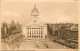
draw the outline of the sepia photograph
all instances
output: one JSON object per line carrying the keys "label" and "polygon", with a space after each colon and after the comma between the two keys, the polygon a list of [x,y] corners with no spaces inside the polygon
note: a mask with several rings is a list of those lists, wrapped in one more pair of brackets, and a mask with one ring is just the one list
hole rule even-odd
{"label": "sepia photograph", "polygon": [[27,1],[29,0],[2,0],[1,3],[1,48],[0,50],[5,51],[29,51],[27,50],[34,51],[54,51],[52,50],[57,51],[54,49],[64,49],[60,51],[78,51],[79,47],[79,35],[78,30],[79,26],[78,15],[78,4],[77,0],[74,0],[70,2],[54,2],[56,1],[52,2],[51,1],[49,2],[47,1],[41,2],[37,0]]}

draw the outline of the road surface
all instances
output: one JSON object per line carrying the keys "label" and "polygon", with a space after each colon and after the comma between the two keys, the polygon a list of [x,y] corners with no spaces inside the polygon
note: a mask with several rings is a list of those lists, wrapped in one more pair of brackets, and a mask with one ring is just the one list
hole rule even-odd
{"label": "road surface", "polygon": [[[2,43],[3,48],[1,49],[5,50],[3,49],[8,50],[6,49],[11,50],[13,49],[14,50],[29,50],[33,49],[31,50],[36,49],[70,49],[70,48],[62,45],[55,42],[49,41],[50,40],[45,41],[47,40],[42,41],[41,39],[41,41],[37,40],[28,40],[24,37],[20,35],[22,34],[18,35],[13,36],[17,38],[12,39],[9,40],[12,42],[6,43],[8,44]],[[19,37],[17,37],[17,36],[18,36]],[[5,48],[4,49],[4,47],[5,47]]]}
{"label": "road surface", "polygon": [[37,41],[29,40],[31,41],[28,40],[23,42],[22,43],[18,49],[19,50],[23,50],[24,48],[24,50],[37,49],[71,49],[67,47],[57,43],[49,41],[45,42],[46,41]]}

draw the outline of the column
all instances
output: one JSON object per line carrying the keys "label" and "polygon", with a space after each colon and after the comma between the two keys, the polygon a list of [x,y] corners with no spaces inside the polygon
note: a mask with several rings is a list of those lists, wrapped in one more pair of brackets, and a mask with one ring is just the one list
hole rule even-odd
{"label": "column", "polygon": [[31,29],[31,39],[32,37],[32,27]]}
{"label": "column", "polygon": [[33,27],[32,30],[32,34],[31,32],[32,35],[32,39],[33,37]]}
{"label": "column", "polygon": [[27,29],[27,39],[29,35],[29,29]]}

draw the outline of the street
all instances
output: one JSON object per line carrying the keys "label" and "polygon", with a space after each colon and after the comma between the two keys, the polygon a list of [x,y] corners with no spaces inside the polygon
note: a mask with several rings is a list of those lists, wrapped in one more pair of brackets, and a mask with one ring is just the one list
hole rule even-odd
{"label": "street", "polygon": [[[62,45],[55,42],[53,42],[49,40],[28,40],[23,36],[21,34],[13,36],[17,38],[12,39],[9,40],[12,42],[6,43],[8,44],[2,43],[2,49],[6,49],[7,50],[8,49],[9,50],[13,49],[14,50],[29,50],[33,49],[31,50],[36,49],[70,49],[70,48]],[[17,36],[18,36],[19,37],[17,37]],[[4,48],[4,47],[5,47],[6,48]]]}
{"label": "street", "polygon": [[23,50],[24,48],[24,50],[37,49],[71,49],[69,48],[64,46],[54,42],[49,42],[51,41],[47,42],[43,41],[44,42],[40,41],[35,41],[31,40],[33,41],[28,41],[22,42],[22,43],[18,49],[19,50]]}

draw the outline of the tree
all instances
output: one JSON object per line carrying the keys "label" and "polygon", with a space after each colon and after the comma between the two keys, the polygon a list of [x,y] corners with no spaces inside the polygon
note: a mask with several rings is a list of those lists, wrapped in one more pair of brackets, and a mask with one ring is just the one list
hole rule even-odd
{"label": "tree", "polygon": [[17,29],[16,28],[16,26],[14,20],[12,20],[11,25],[11,30]]}
{"label": "tree", "polygon": [[21,26],[18,21],[16,25],[17,32],[21,32]]}
{"label": "tree", "polygon": [[8,32],[7,29],[7,23],[5,21],[3,24],[2,22],[1,31],[1,37],[3,38],[7,37],[8,34],[6,33]]}

